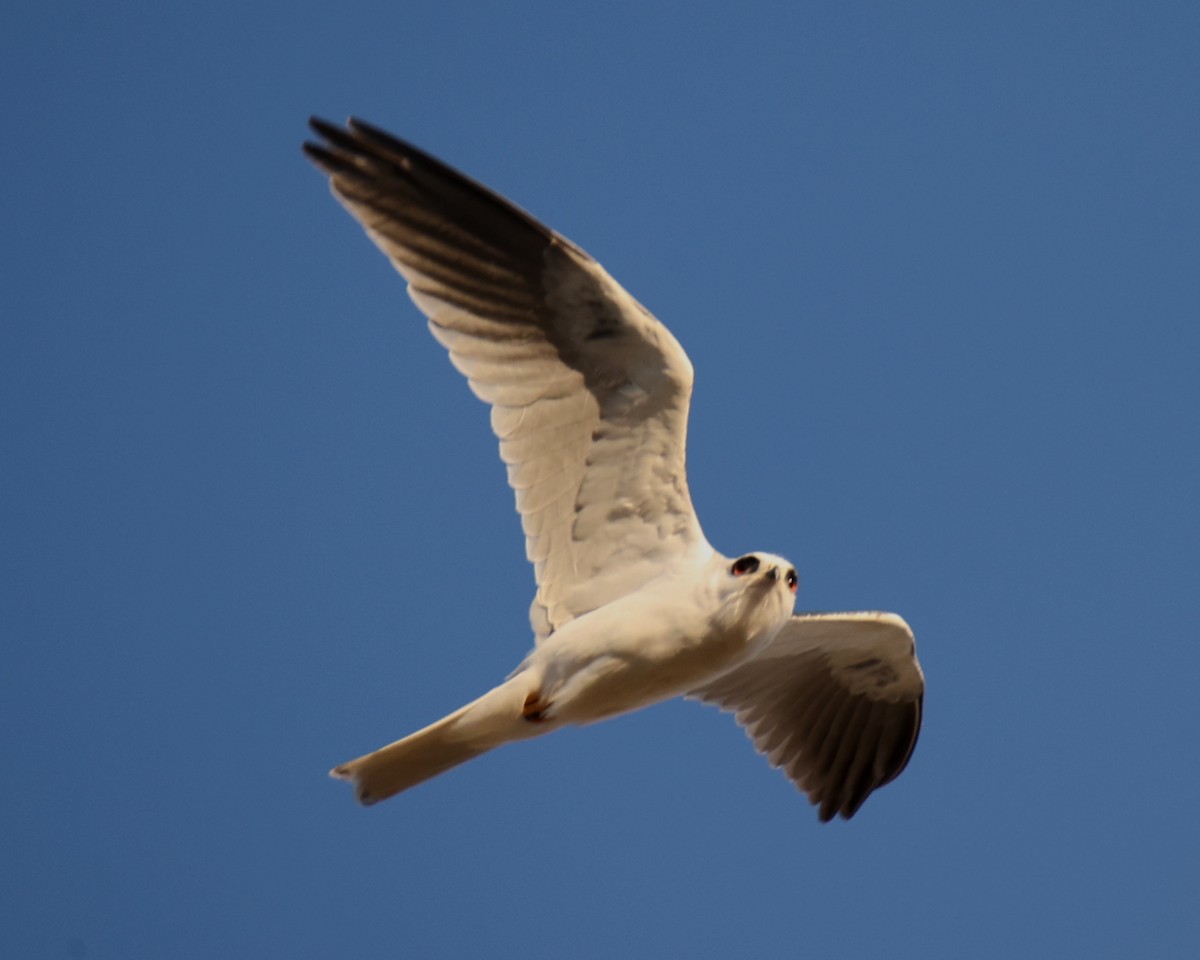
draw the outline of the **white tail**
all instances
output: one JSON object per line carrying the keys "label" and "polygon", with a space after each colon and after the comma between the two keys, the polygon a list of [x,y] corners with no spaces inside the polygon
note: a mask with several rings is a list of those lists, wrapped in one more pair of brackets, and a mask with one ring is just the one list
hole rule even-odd
{"label": "white tail", "polygon": [[355,784],[357,800],[364,805],[374,804],[419,784],[508,742],[547,733],[558,725],[530,723],[521,716],[527,682],[517,676],[444,718],[392,744],[334,768],[330,773],[335,778],[350,780]]}

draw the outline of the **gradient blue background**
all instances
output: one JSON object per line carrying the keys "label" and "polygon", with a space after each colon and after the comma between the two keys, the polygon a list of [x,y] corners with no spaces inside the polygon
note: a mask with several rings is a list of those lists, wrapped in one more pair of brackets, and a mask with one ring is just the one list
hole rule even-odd
{"label": "gradient blue background", "polygon": [[[1,955],[17,958],[636,957],[1191,958],[1200,954],[1200,781],[1197,596],[1200,573],[1200,18],[1193,3],[643,4],[218,4],[18,4],[0,36],[3,128],[0,537]],[[525,654],[532,578],[485,414],[428,335],[396,276],[299,153],[308,114],[372,119],[488,182],[581,244],[677,333],[698,369],[689,452],[692,490],[708,536],[725,553],[767,548],[791,556],[801,572],[801,609],[895,609],[913,624],[929,682],[925,730],[909,770],[850,822],[827,825],[721,713],[684,702],[500,751],[374,810],[361,811],[326,769],[440,716],[498,681]]]}

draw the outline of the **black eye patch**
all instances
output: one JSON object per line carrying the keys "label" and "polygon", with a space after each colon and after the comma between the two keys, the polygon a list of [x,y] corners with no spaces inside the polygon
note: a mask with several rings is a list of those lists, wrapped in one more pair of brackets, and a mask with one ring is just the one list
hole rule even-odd
{"label": "black eye patch", "polygon": [[752,555],[747,555],[736,560],[732,565],[730,569],[731,574],[735,576],[741,576],[754,573],[759,569],[760,563],[759,559]]}

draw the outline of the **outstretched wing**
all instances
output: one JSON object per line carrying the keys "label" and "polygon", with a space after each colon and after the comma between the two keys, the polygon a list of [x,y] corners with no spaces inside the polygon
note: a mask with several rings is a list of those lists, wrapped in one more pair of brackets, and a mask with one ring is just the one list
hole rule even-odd
{"label": "outstretched wing", "polygon": [[873,791],[896,778],[903,771],[915,747],[921,723],[924,681],[910,628],[898,615],[883,613],[797,614],[759,655],[689,695],[733,713],[760,751],[818,805],[820,819],[826,822],[838,814],[849,820]]}
{"label": "outstretched wing", "polygon": [[311,125],[326,143],[305,143],[306,154],[330,176],[332,191],[408,281],[409,294],[476,394],[492,406],[491,421],[516,499],[538,588],[529,616],[539,641],[572,619],[639,588],[679,555],[710,551],[693,511],[685,475],[686,425],[693,379],[691,363],[673,335],[582,250],[504,199],[414,147],[353,118],[344,129],[313,118]]}

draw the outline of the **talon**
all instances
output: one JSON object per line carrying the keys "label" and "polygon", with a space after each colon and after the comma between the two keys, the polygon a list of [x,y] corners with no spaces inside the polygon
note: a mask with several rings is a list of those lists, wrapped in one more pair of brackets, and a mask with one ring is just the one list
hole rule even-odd
{"label": "talon", "polygon": [[539,691],[534,691],[526,697],[522,710],[522,715],[525,720],[534,723],[546,722],[548,718],[544,715],[550,706],[549,702],[541,700]]}

